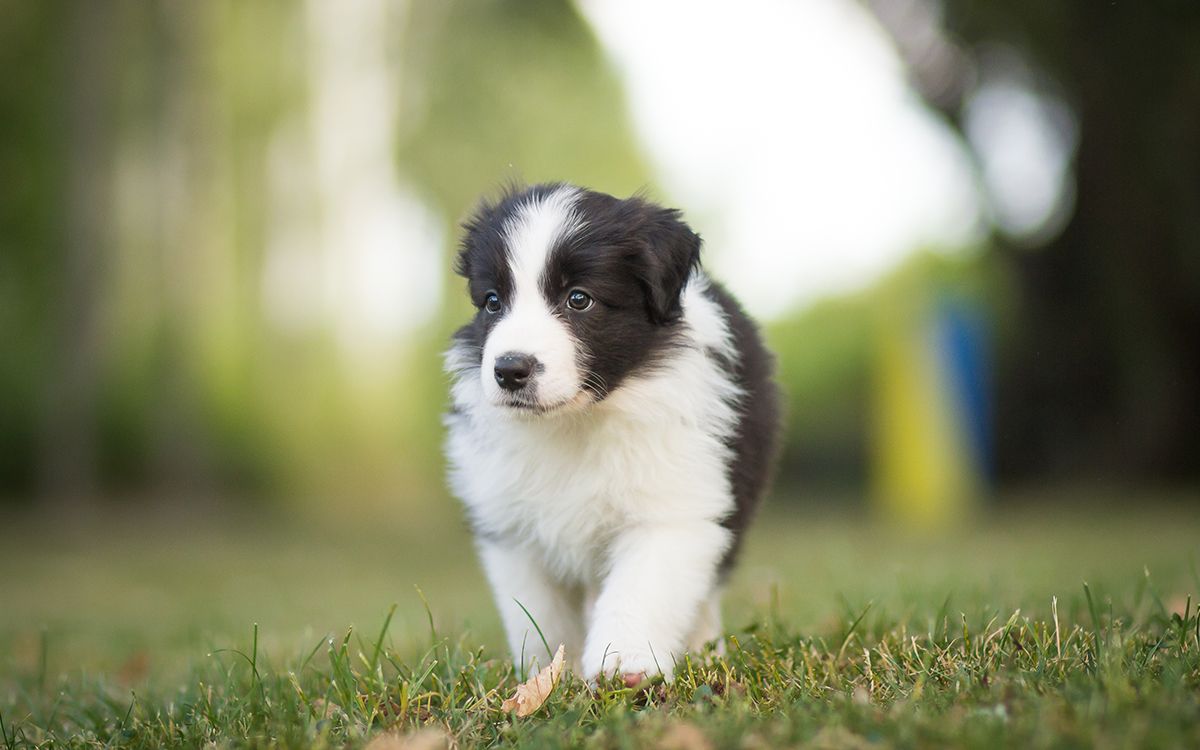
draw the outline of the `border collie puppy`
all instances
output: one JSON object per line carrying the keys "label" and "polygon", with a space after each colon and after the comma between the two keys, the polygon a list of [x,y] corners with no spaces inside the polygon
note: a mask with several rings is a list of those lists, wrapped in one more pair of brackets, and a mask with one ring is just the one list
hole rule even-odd
{"label": "border collie puppy", "polygon": [[719,594],[739,548],[740,538],[764,489],[776,447],[778,395],[772,380],[773,361],[755,327],[733,298],[699,269],[700,238],[681,219],[680,213],[635,196],[624,200],[563,183],[509,190],[498,202],[485,202],[466,224],[456,269],[467,280],[476,315],[455,334],[446,359],[454,380],[447,446],[452,488],[464,503],[518,668],[531,667],[544,639],[551,649],[563,642],[585,679],[620,673],[630,684],[658,672],[670,679],[679,656],[721,636]]}

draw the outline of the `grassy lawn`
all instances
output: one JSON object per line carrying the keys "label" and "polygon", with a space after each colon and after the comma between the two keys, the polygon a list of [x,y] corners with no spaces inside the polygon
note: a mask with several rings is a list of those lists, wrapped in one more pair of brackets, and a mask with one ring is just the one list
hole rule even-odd
{"label": "grassy lawn", "polygon": [[1029,502],[1020,510],[987,517],[954,533],[923,537],[892,534],[860,518],[799,516],[778,506],[758,523],[727,597],[725,655],[705,654],[680,666],[674,684],[591,689],[567,674],[540,711],[519,720],[499,708],[518,683],[500,648],[500,632],[464,531],[442,516],[283,527],[279,522],[128,520],[66,530],[11,518],[0,530],[0,746],[358,746],[426,728],[420,737],[393,740],[390,747],[442,746],[735,747],[1200,747],[1200,626],[1197,609],[1200,514],[1184,503],[1145,507],[1078,504],[1051,512]]}

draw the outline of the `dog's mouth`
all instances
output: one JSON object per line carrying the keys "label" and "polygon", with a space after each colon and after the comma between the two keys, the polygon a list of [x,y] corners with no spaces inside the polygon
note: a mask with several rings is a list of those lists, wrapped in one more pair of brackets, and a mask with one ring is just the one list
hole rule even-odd
{"label": "dog's mouth", "polygon": [[594,395],[586,389],[580,389],[575,395],[555,402],[547,403],[515,395],[504,398],[498,402],[498,406],[511,413],[532,416],[545,416],[584,407],[594,402]]}

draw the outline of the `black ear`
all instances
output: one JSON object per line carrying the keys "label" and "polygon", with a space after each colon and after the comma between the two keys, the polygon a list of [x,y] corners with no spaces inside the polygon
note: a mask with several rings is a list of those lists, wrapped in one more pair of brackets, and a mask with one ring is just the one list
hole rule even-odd
{"label": "black ear", "polygon": [[679,211],[645,204],[645,220],[638,234],[637,275],[645,291],[650,319],[659,324],[675,321],[682,312],[681,293],[690,275],[699,265],[701,238],[683,222]]}
{"label": "black ear", "polygon": [[504,257],[504,250],[502,242],[503,208],[514,201],[517,189],[515,185],[506,187],[501,199],[494,201],[483,198],[479,200],[470,216],[461,223],[462,232],[453,266],[455,273],[470,280],[477,266],[482,265],[486,267],[488,260],[493,262]]}

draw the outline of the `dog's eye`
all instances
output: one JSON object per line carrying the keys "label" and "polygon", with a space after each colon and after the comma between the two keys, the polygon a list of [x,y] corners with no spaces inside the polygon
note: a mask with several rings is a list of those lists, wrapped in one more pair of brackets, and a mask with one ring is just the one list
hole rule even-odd
{"label": "dog's eye", "polygon": [[499,297],[496,292],[489,292],[485,295],[484,302],[484,309],[490,314],[498,313],[501,309],[502,305]]}
{"label": "dog's eye", "polygon": [[582,311],[586,310],[592,306],[593,302],[592,298],[586,293],[577,289],[572,291],[568,294],[567,301],[567,305],[573,310],[578,311]]}

